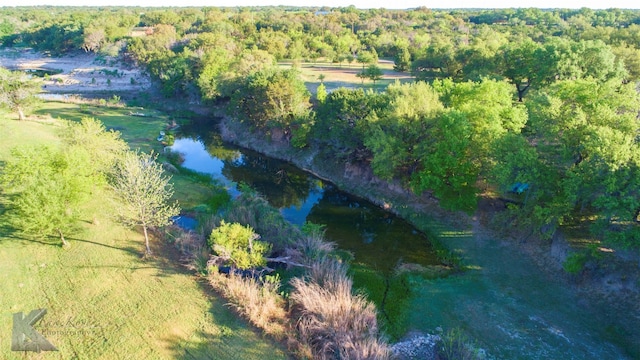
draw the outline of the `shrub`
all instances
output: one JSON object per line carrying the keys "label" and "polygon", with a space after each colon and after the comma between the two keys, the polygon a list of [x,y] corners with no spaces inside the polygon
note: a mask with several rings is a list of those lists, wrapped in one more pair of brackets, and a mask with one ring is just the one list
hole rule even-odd
{"label": "shrub", "polygon": [[286,254],[291,257],[293,261],[304,264],[311,264],[322,259],[336,250],[336,243],[326,241],[324,237],[324,226],[307,222],[302,227],[303,236],[291,247],[286,250]]}
{"label": "shrub", "polygon": [[302,234],[298,228],[285,220],[280,212],[269,204],[266,200],[255,193],[242,188],[243,194],[233,201],[232,205],[224,215],[224,219],[229,222],[235,222],[250,226],[261,235],[262,240],[272,244],[274,252],[279,253],[302,238]]}
{"label": "shrub", "polygon": [[439,359],[448,360],[480,360],[486,357],[483,350],[477,348],[475,344],[459,329],[452,329],[442,336],[440,339],[438,350]]}
{"label": "shrub", "polygon": [[573,253],[568,256],[563,264],[563,267],[566,272],[572,274],[576,274],[583,270],[585,264],[587,260],[587,253],[577,252],[579,253]]}
{"label": "shrub", "polygon": [[242,225],[238,223],[233,223],[229,224],[222,221],[219,227],[215,228],[211,233],[209,240],[209,244],[214,251],[221,257],[228,260],[236,267],[240,269],[247,269],[266,265],[265,255],[271,250],[271,245],[263,241],[259,241],[259,235],[255,233],[251,227]]}

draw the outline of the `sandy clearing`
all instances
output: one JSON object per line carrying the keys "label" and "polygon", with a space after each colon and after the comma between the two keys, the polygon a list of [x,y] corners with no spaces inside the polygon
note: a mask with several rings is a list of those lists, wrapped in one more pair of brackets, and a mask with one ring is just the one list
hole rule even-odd
{"label": "sandy clearing", "polygon": [[132,91],[147,91],[151,84],[150,78],[139,69],[129,67],[112,59],[101,60],[94,54],[87,54],[71,55],[63,57],[52,57],[41,53],[28,50],[5,49],[0,51],[0,66],[13,70],[26,70],[33,69],[62,71],[60,74],[50,76],[48,79],[43,79],[43,89],[50,93],[65,93],[101,91],[125,92]]}

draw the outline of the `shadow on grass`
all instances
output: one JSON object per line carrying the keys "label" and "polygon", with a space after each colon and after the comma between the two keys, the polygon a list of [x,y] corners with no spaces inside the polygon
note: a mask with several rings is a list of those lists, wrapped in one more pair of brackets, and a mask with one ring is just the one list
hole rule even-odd
{"label": "shadow on grass", "polygon": [[275,359],[293,359],[287,355],[285,346],[263,336],[261,332],[229,308],[221,297],[211,289],[205,280],[197,280],[202,291],[210,300],[209,312],[218,331],[214,334],[210,331],[198,330],[185,336],[180,336],[172,334],[162,339],[174,359],[200,359],[233,360],[237,359],[250,360]]}
{"label": "shadow on grass", "polygon": [[242,344],[242,339],[237,339],[240,335],[241,328],[224,326],[220,334],[215,335],[201,331],[191,335],[191,339],[198,339],[196,340],[186,340],[175,335],[166,338],[165,341],[168,345],[174,359],[206,359],[217,360],[234,359],[261,360],[270,355],[257,350],[255,347],[245,346],[249,343]]}
{"label": "shadow on grass", "polygon": [[192,270],[187,269],[184,265],[183,255],[171,244],[156,238],[151,241],[152,256],[146,257],[143,261],[149,262],[158,267],[164,275],[173,274],[184,274],[193,278],[199,288],[209,301],[210,306],[208,310],[217,332],[198,330],[183,336],[172,334],[162,339],[174,359],[198,359],[233,360],[237,359],[250,360],[275,359],[287,359],[286,352],[284,345],[264,337],[260,330],[254,327],[245,319],[230,309],[224,298],[214,291],[206,279],[197,277]]}
{"label": "shadow on grass", "polygon": [[[3,233],[5,239],[12,239],[20,242],[31,243],[36,243],[50,246],[63,247],[60,238],[56,236],[49,236],[42,238],[23,236],[25,235],[20,234],[19,230],[7,225],[0,227],[0,233]],[[133,255],[139,255],[143,254],[131,246],[127,247],[119,247],[74,237],[65,236],[65,239],[69,242],[80,242],[109,248],[129,253]]]}
{"label": "shadow on grass", "polygon": [[[44,245],[61,247],[62,243],[58,237],[34,238],[26,236],[20,233],[20,230],[8,224],[2,224],[0,227],[0,242],[5,241],[14,241],[28,243],[38,243]],[[0,214],[2,214],[3,207],[0,202]]]}

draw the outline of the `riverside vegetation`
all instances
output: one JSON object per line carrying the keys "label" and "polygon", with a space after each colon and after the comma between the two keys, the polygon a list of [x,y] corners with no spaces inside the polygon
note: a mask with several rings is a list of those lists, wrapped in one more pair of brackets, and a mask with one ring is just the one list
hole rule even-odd
{"label": "riverside vegetation", "polygon": [[[618,263],[617,253],[638,251],[640,197],[638,193],[640,158],[637,115],[640,104],[635,86],[638,76],[638,11],[628,10],[556,10],[434,11],[422,8],[403,11],[377,10],[362,11],[351,7],[317,12],[312,9],[208,9],[154,10],[140,14],[124,7],[104,16],[97,10],[56,9],[46,14],[33,9],[2,9],[7,16],[1,28],[3,46],[29,46],[59,54],[72,52],[80,48],[142,66],[157,80],[165,96],[186,99],[205,108],[224,107],[232,120],[294,153],[301,149],[313,158],[332,159],[343,169],[377,178],[424,199],[435,199],[440,207],[473,213],[482,197],[494,197],[507,208],[492,220],[543,239],[556,238],[565,228],[586,238],[593,245],[566,258],[565,270],[582,276],[592,269]],[[369,77],[374,85],[367,92],[350,83],[348,88],[331,88],[330,78],[308,79],[310,71],[320,61],[349,66],[355,61],[362,65],[361,79]],[[411,76],[396,83],[378,81],[379,56],[393,59],[395,71],[411,71]],[[384,204],[403,212],[403,204]],[[305,84],[300,77],[299,68],[312,84]],[[313,344],[307,344],[309,351],[322,351]],[[26,21],[22,11],[30,13],[33,21]],[[120,21],[107,21],[116,15]]]}
{"label": "riverside vegetation", "polygon": [[[180,251],[180,260],[198,273],[206,276],[208,282],[256,326],[277,340],[283,341],[291,352],[301,357],[327,358],[337,354],[349,358],[385,358],[390,356],[390,349],[379,332],[378,317],[375,306],[362,295],[354,294],[351,280],[347,273],[348,256],[335,251],[335,246],[323,239],[321,227],[308,224],[301,230],[285,221],[280,214],[255,193],[244,188],[244,195],[232,202],[222,216],[233,225],[244,224],[252,238],[254,228],[271,247],[269,254],[282,254],[289,264],[295,264],[295,269],[260,278],[244,278],[238,275],[224,276],[207,260],[211,251],[219,256],[226,254],[217,246],[206,246],[203,234],[214,234],[225,227],[221,216],[213,216],[199,234],[185,233],[177,228],[164,232],[153,231],[156,235],[175,245]],[[75,145],[103,153],[96,165],[106,167],[113,166],[119,152],[125,151],[116,133],[103,129],[98,121],[83,117],[83,112],[91,112],[107,119],[120,113],[127,114],[127,108],[54,103],[46,103],[39,112],[81,118],[80,122],[65,125],[65,121],[37,115],[26,122],[9,121],[3,124],[4,129],[11,132],[31,131],[35,127],[55,140],[61,128],[65,130],[61,134],[62,144],[73,139]],[[83,240],[84,234],[107,221],[109,227],[118,228],[105,214],[117,214],[116,208],[105,212],[105,205],[101,206],[101,215],[86,211],[91,199],[85,197],[74,213],[76,219],[90,218],[90,228],[80,224],[70,229],[68,249],[76,254],[78,244],[101,244],[100,240]],[[169,259],[148,256],[142,260],[134,256],[133,261],[167,267],[164,271],[174,271],[176,255],[160,243],[151,246],[160,254],[169,255]],[[133,123],[122,114],[128,127],[141,128],[130,133],[121,127],[125,139],[144,134],[144,127],[150,130],[163,123],[155,119]],[[180,169],[184,174],[175,175],[178,179],[190,181],[189,187],[211,187],[211,180]],[[178,354],[183,350],[198,353],[222,351],[232,357],[242,353],[213,347],[187,348],[173,350]],[[200,219],[207,220],[207,214],[220,206],[204,207],[196,205],[186,210],[200,212]],[[256,258],[256,263],[240,266],[239,257],[232,255],[223,258],[235,262],[237,269],[265,263],[264,259]],[[100,191],[103,199],[118,198],[98,181],[94,192]],[[104,237],[114,245],[103,245],[107,249],[120,249],[108,233]],[[7,228],[7,238],[15,237],[18,229]],[[76,314],[73,318],[82,318],[99,309],[95,308],[86,314]],[[15,155],[7,153],[5,158],[10,162],[16,161]],[[215,194],[197,197],[206,203]],[[77,289],[72,286],[66,290],[72,298]],[[10,213],[15,210],[8,202],[4,211]],[[66,339],[61,336],[51,338],[63,344]],[[57,309],[57,301],[47,303],[52,308]],[[50,243],[46,233],[40,242]],[[290,284],[281,288],[282,277]],[[109,348],[100,350],[107,354],[113,354]],[[158,352],[155,356],[164,357],[166,353]],[[143,252],[127,248],[133,254]],[[112,314],[114,321],[124,321]],[[229,347],[243,346],[232,342]],[[108,339],[111,333],[99,335]],[[57,330],[62,336],[67,330]],[[119,124],[118,119],[109,125]],[[114,336],[119,331],[112,328]],[[13,251],[21,251],[18,245]],[[6,144],[17,149],[16,145]]]}
{"label": "riverside vegetation", "polygon": [[[180,256],[169,246],[155,240],[150,241],[153,256],[142,259],[144,239],[141,234],[119,225],[110,214],[116,214],[115,198],[106,186],[96,186],[74,214],[80,219],[76,231],[66,233],[67,249],[59,248],[60,238],[22,236],[5,221],[9,210],[3,191],[2,204],[2,226],[0,230],[1,305],[4,310],[0,324],[0,357],[7,359],[22,358],[22,353],[10,352],[11,313],[45,307],[49,312],[36,328],[60,350],[48,356],[62,359],[73,355],[86,358],[145,357],[164,359],[187,356],[201,357],[216,354],[216,358],[237,359],[285,358],[284,349],[261,338],[248,324],[241,321],[225,306],[225,302],[192,277],[177,261]],[[0,130],[4,139],[0,148],[0,159],[4,165],[13,158],[9,149],[27,146],[46,146],[55,150],[63,144],[58,135],[66,122],[42,115],[29,117],[30,121],[18,122],[12,119],[14,114],[2,112]],[[121,121],[126,122],[132,136],[141,139],[140,134],[147,134],[151,145],[157,129],[162,127],[163,121],[156,119],[140,122],[117,109],[89,106],[81,108],[76,105],[49,103],[41,111],[62,112],[77,118],[85,117],[84,109],[101,112],[107,118],[119,117],[111,126]],[[178,182],[187,184],[201,200],[211,189],[178,175]],[[149,334],[144,337],[123,334]],[[133,139],[125,134],[125,139]]]}

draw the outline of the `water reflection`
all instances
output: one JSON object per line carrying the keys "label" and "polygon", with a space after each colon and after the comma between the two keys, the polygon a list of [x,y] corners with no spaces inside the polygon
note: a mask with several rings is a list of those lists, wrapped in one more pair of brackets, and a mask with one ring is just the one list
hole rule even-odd
{"label": "water reflection", "polygon": [[[337,243],[340,248],[352,252],[356,262],[384,271],[389,271],[400,261],[429,265],[434,265],[439,263],[426,237],[404,221],[368,202],[340,191],[335,186],[325,183],[287,163],[267,157],[255,152],[226,145],[214,141],[207,144],[196,138],[177,138],[171,150],[181,153],[184,158],[184,167],[200,172],[210,174],[227,186],[232,195],[238,193],[237,184],[244,183],[259,192],[275,207],[279,208],[284,217],[293,223],[300,225],[307,221],[327,225],[327,238]],[[225,157],[221,158],[211,155],[215,153]]]}

